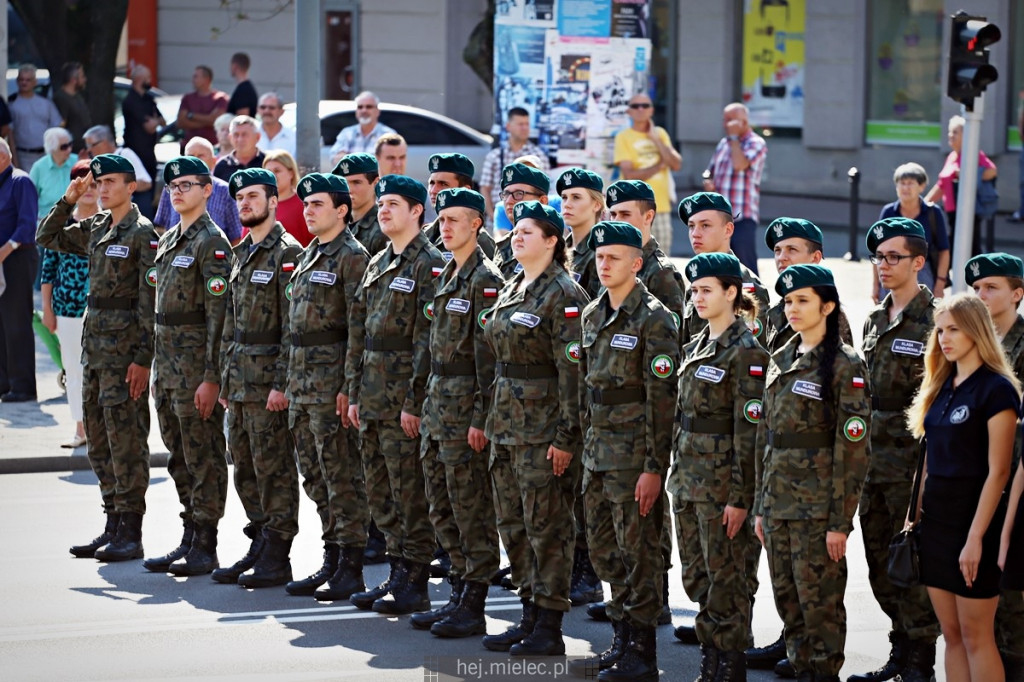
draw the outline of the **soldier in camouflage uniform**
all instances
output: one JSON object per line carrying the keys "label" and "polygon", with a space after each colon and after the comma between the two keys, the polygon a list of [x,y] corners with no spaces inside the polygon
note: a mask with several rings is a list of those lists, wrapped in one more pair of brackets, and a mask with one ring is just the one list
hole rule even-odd
{"label": "soldier in camouflage uniform", "polygon": [[199,575],[217,568],[217,525],[224,512],[227,487],[223,408],[219,403],[221,346],[231,254],[229,242],[206,211],[206,203],[213,190],[208,168],[200,159],[186,156],[174,159],[165,165],[164,181],[181,221],[161,237],[155,259],[157,286],[153,391],[162,438],[169,451],[168,471],[175,482],[185,522],[192,521],[195,529],[188,549],[182,544],[169,554],[143,563],[149,571],[169,571],[177,575]]}
{"label": "soldier in camouflage uniform", "polygon": [[487,310],[493,306],[504,283],[499,270],[485,255],[476,238],[484,222],[485,198],[473,190],[458,188],[438,192],[436,204],[444,248],[453,256],[438,278],[438,288],[433,300],[430,330],[431,369],[423,412],[420,450],[434,531],[451,557],[452,600],[441,608],[410,617],[414,627],[429,628],[437,636],[461,637],[485,633],[484,604],[491,576],[497,571],[499,559],[498,540],[488,467],[487,440],[483,430],[491,399],[490,389],[494,378],[494,356],[483,338]]}
{"label": "soldier in camouflage uniform", "polygon": [[[135,187],[135,169],[120,155],[99,155],[92,162],[91,175],[75,179],[38,228],[37,241],[41,247],[89,257],[89,296],[83,336],[84,389],[82,398],[90,464],[98,479],[107,522],[104,532],[90,543],[70,548],[76,557],[95,557],[108,562],[142,557],[141,528],[149,479],[149,408],[146,396],[153,351],[154,296],[153,261],[158,240],[153,226],[130,200]],[[83,221],[66,225],[77,201],[92,182],[98,183],[103,211]]]}
{"label": "soldier in camouflage uniform", "polygon": [[[385,175],[376,186],[380,224],[391,245],[373,257],[362,279],[353,305],[346,372],[350,398],[349,418],[360,429],[367,486],[372,489],[389,485],[397,519],[397,547],[387,546],[393,569],[388,580],[378,588],[353,595],[352,604],[382,613],[401,614],[430,609],[427,585],[435,541],[424,488],[424,470],[419,461],[421,417],[430,367],[429,337],[436,278],[445,262],[421,229],[426,190],[419,182],[402,175]],[[386,467],[386,477],[377,481],[381,461]]]}
{"label": "soldier in camouflage uniform", "polygon": [[572,230],[567,240],[567,245],[571,250],[572,274],[575,281],[594,299],[598,295],[601,285],[596,268],[594,251],[589,247],[588,239],[590,231],[595,224],[600,221],[605,210],[605,202],[603,192],[603,179],[596,173],[580,168],[572,168],[562,173],[556,183],[556,190],[562,200],[562,216],[566,226]]}
{"label": "soldier in camouflage uniform", "polygon": [[869,460],[871,407],[865,364],[852,348],[840,342],[838,318],[838,295],[831,272],[818,265],[793,265],[777,280],[776,291],[787,300],[787,318],[798,334],[772,357],[768,367],[755,456],[755,531],[765,544],[777,609],[784,623],[788,657],[798,677],[834,682],[844,661],[846,621],[843,599],[847,582],[846,545]]}
{"label": "soldier in camouflage uniform", "polygon": [[754,337],[744,321],[756,312],[757,300],[743,290],[742,265],[734,255],[713,252],[696,255],[687,265],[691,298],[698,316],[708,324],[686,347],[679,376],[678,427],[674,450],[675,456],[667,487],[673,498],[680,561],[687,569],[683,575],[687,595],[700,605],[695,627],[701,646],[701,680],[745,680],[744,654],[749,636],[752,605],[745,570],[752,532],[748,517],[754,498],[754,464],[756,433],[761,414],[765,371],[769,357]]}
{"label": "soldier in camouflage uniform", "polygon": [[236,200],[241,224],[250,230],[234,249],[221,347],[223,352],[221,398],[227,405],[227,424],[234,468],[234,484],[249,522],[243,532],[252,539],[248,553],[232,566],[214,570],[211,577],[218,582],[256,588],[282,584],[291,581],[290,546],[298,530],[298,482],[292,437],[288,429],[288,402],[285,397],[290,339],[286,335],[289,302],[285,293],[303,247],[276,221],[277,191],[276,177],[268,170],[258,168],[236,171],[227,183]]}
{"label": "soldier in camouflage uniform", "polygon": [[[428,167],[430,174],[427,187],[429,204],[435,207],[438,194],[445,189],[464,188],[472,190],[474,183],[473,178],[475,171],[474,163],[463,154],[451,153],[449,154],[435,154],[429,158]],[[446,262],[451,260],[451,252],[446,249],[441,238],[440,216],[424,228],[429,241],[440,250]],[[495,240],[486,227],[480,226],[477,237],[477,242],[489,260],[495,257]]]}
{"label": "soldier in camouflage uniform", "polygon": [[487,318],[485,337],[497,358],[492,407],[486,422],[486,435],[492,442],[490,465],[499,532],[512,566],[512,579],[524,604],[521,622],[500,635],[484,636],[483,643],[489,649],[520,655],[563,655],[562,616],[570,607],[571,552],[575,539],[573,507],[579,482],[580,414],[577,385],[580,350],[580,313],[589,299],[567,272],[563,222],[556,211],[538,201],[526,201],[515,206],[512,242],[515,256],[524,269],[505,286]]}
{"label": "soldier in camouflage uniform", "polygon": [[662,560],[660,544],[664,478],[668,468],[677,391],[675,371],[679,361],[678,324],[668,309],[635,277],[643,264],[642,233],[631,224],[611,221],[597,223],[589,233],[589,247],[595,254],[603,293],[585,308],[582,320],[582,351],[579,375],[580,402],[584,407],[583,494],[585,498],[588,543],[599,577],[611,585],[612,597],[605,606],[613,627],[612,645],[595,659],[584,659],[575,665],[600,669],[599,680],[658,680],[655,631],[662,606]]}
{"label": "soldier in camouflage uniform", "polygon": [[[534,200],[546,205],[548,201],[548,194],[550,187],[550,179],[544,171],[520,162],[515,162],[504,167],[500,179],[503,208],[510,221],[514,224],[514,207],[524,201]],[[510,232],[496,241],[493,261],[498,266],[506,280],[522,271],[522,266],[514,257],[512,247],[512,236]]]}
{"label": "soldier in camouflage uniform", "polygon": [[352,201],[352,219],[349,229],[352,234],[366,249],[371,256],[388,246],[387,240],[380,228],[377,216],[375,188],[378,177],[378,166],[376,157],[371,154],[355,153],[344,156],[333,169],[332,174],[345,178]]}

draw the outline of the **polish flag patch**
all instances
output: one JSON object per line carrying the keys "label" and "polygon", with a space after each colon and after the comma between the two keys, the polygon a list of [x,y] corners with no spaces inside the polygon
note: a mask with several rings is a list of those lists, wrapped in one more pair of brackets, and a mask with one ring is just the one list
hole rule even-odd
{"label": "polish flag patch", "polygon": [[865,388],[865,381],[863,377],[856,377],[856,376],[852,378],[852,383],[853,387],[858,388]]}
{"label": "polish flag patch", "polygon": [[295,268],[295,263],[293,262],[282,263],[281,270],[284,272],[292,272]]}
{"label": "polish flag patch", "polygon": [[440,275],[443,269],[444,268],[440,267],[434,266],[436,267],[432,267],[432,274],[435,278],[436,277]]}
{"label": "polish flag patch", "polygon": [[150,240],[149,245],[151,249],[158,249],[159,244],[158,240]]}
{"label": "polish flag patch", "polygon": [[498,288],[483,288],[483,296],[487,298],[493,297],[497,297],[498,293]]}
{"label": "polish flag patch", "polygon": [[565,318],[575,318],[579,316],[579,310],[578,306],[564,307],[564,314]]}
{"label": "polish flag patch", "polygon": [[748,283],[743,283],[742,287],[744,292],[754,293],[756,289],[754,283],[746,282]]}
{"label": "polish flag patch", "polygon": [[763,376],[764,372],[763,370],[763,366],[758,365],[756,366],[748,366],[749,376]]}
{"label": "polish flag patch", "polygon": [[226,259],[226,252],[222,250],[216,250],[215,249],[214,254],[215,259],[221,260]]}

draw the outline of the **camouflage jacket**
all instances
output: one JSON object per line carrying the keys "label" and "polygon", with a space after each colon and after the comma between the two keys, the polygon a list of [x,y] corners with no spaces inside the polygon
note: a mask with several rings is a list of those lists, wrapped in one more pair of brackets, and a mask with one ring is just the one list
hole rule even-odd
{"label": "camouflage jacket", "polygon": [[354,299],[349,338],[350,351],[346,369],[350,402],[359,406],[360,417],[398,421],[401,412],[421,417],[430,365],[429,335],[433,312],[432,308],[436,286],[435,277],[441,273],[445,261],[421,230],[400,254],[395,254],[390,246],[374,256],[368,265]]}
{"label": "camouflage jacket", "polygon": [[[578,390],[578,370],[581,337],[580,314],[588,301],[586,294],[560,265],[552,262],[545,271],[526,287],[520,288],[522,273],[507,283],[487,318],[484,337],[494,353],[497,364],[491,408],[486,423],[486,432],[489,439],[498,444],[551,444],[564,451],[577,452],[581,442],[581,419]],[[551,465],[537,462],[532,465],[539,468]]]}
{"label": "camouflage jacket", "polygon": [[501,272],[506,281],[510,280],[512,277],[522,271],[522,267],[514,257],[511,245],[511,231],[495,241],[495,253],[492,259]]}
{"label": "camouflage jacket", "polygon": [[291,344],[288,365],[287,398],[301,404],[333,404],[338,394],[346,392],[345,364],[351,359],[353,352],[351,338],[356,296],[370,256],[348,229],[343,229],[339,235],[323,245],[317,237],[306,247],[285,291],[290,301],[287,330]]}
{"label": "camouflage jacket", "polygon": [[762,398],[769,355],[759,344],[741,318],[737,318],[717,339],[710,341],[707,327],[687,346],[679,375],[679,398],[676,410],[680,423],[674,448],[675,456],[668,482],[668,491],[686,500],[717,503],[750,510],[753,504],[757,428],[762,414]]}
{"label": "camouflage jacket", "polygon": [[849,534],[868,466],[870,447],[871,410],[866,368],[863,361],[850,346],[841,345],[836,357],[833,385],[834,404],[825,406],[819,372],[822,350],[820,345],[803,355],[798,355],[799,338],[795,338],[771,357],[767,371],[761,421],[758,428],[756,454],[755,514],[785,520],[817,519],[827,522],[827,530]]}
{"label": "camouflage jacket", "polygon": [[626,470],[665,475],[668,467],[677,389],[675,371],[679,363],[678,326],[671,312],[638,281],[636,285],[617,310],[612,310],[606,289],[584,309],[582,321],[582,349],[579,371],[580,403],[583,411],[584,437],[583,466],[593,471]]}
{"label": "camouflage jacket", "polygon": [[877,483],[908,482],[913,480],[918,454],[916,439],[907,430],[905,413],[920,385],[924,371],[924,352],[932,329],[935,300],[927,287],[921,285],[919,292],[892,322],[889,321],[889,310],[892,304],[891,294],[870,311],[864,325],[862,350],[870,375],[870,385],[879,389],[872,399],[871,460],[866,480]]}
{"label": "camouflage jacket", "polygon": [[[451,252],[447,251],[441,238],[440,227],[440,218],[436,219],[423,228],[428,240],[439,250],[446,262],[452,259]],[[495,253],[495,242],[493,237],[487,229],[483,226],[479,228],[477,236],[478,245],[481,249],[487,258],[493,260]]]}
{"label": "camouflage jacket", "polygon": [[364,247],[371,257],[385,248],[389,247],[390,243],[380,228],[378,220],[378,209],[375,203],[359,220],[354,222],[347,228],[351,233]]}
{"label": "camouflage jacket", "polygon": [[180,222],[161,236],[155,259],[156,275],[156,307],[154,383],[162,389],[193,393],[201,382],[220,383],[221,344],[230,271],[231,247],[223,233],[206,212],[184,231]]}
{"label": "camouflage jacket", "polygon": [[1016,377],[1021,381],[1024,381],[1024,317],[1018,314],[1012,326],[1002,340],[1002,346],[1005,352]]}
{"label": "camouflage jacket", "polygon": [[592,299],[597,297],[602,287],[597,273],[596,262],[596,254],[589,246],[585,238],[581,244],[575,244],[571,233],[565,243],[571,254],[572,270],[573,279],[583,288]]}
{"label": "camouflage jacket", "polygon": [[[745,266],[741,265],[741,269],[744,293],[752,294],[758,303],[758,314],[753,323],[748,325],[754,337],[764,346],[765,340],[764,331],[768,324],[767,316],[770,303],[769,295],[767,290],[756,275]],[[698,316],[690,297],[690,292],[687,288],[686,296],[684,318],[682,326],[682,341],[685,346],[694,339],[707,327],[707,323]]]}
{"label": "camouflage jacket", "polygon": [[[767,310],[766,320],[767,328],[764,338],[766,339],[766,347],[769,353],[774,353],[787,343],[797,334],[790,326],[785,314],[784,300],[782,300]],[[839,315],[840,336],[841,340],[848,345],[853,345],[852,331],[847,317],[841,308]]]}
{"label": "camouflage jacket", "polygon": [[265,402],[270,390],[286,391],[290,340],[287,331],[289,306],[287,288],[302,252],[302,245],[277,222],[261,242],[253,245],[251,232],[234,247],[221,349],[224,356],[222,363],[221,397],[231,401]]}
{"label": "camouflage jacket", "polygon": [[[646,288],[676,316],[677,323],[681,324],[681,317],[687,296],[687,291],[685,283],[681,274],[671,261],[661,249],[656,239],[652,236],[643,247],[643,264],[636,277],[645,284]],[[681,346],[684,341],[680,339]]]}
{"label": "camouflage jacket", "polygon": [[126,368],[131,362],[149,369],[153,358],[153,342],[155,279],[153,264],[156,252],[157,236],[152,224],[134,206],[118,224],[111,225],[111,212],[103,211],[78,223],[66,225],[74,207],[61,198],[39,225],[37,239],[39,245],[49,249],[89,257],[89,302],[84,319],[82,363],[94,368]]}
{"label": "camouflage jacket", "polygon": [[489,409],[494,372],[494,355],[484,339],[485,313],[493,306],[504,283],[499,271],[479,246],[456,273],[455,259],[448,262],[438,279],[438,287],[432,302],[433,321],[430,325],[430,353],[432,370],[427,383],[426,402],[423,412],[422,427],[429,436],[440,441],[464,441],[471,426],[483,430]]}

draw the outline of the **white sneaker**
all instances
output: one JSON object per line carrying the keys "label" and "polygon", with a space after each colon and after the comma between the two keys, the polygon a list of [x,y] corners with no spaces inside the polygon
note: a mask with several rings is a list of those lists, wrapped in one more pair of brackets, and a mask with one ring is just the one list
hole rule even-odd
{"label": "white sneaker", "polygon": [[86,437],[83,435],[80,436],[75,433],[68,442],[62,444],[61,447],[68,449],[74,449],[86,445],[87,441]]}

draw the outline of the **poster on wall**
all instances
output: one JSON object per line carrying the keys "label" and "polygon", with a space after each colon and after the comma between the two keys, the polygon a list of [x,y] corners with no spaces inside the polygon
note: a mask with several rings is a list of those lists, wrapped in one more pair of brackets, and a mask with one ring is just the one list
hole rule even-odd
{"label": "poster on wall", "polygon": [[756,127],[774,127],[803,128],[804,82],[805,0],[745,0],[743,20],[742,98],[750,112],[750,123]]}
{"label": "poster on wall", "polygon": [[539,22],[522,22],[500,21],[495,23],[494,76],[494,88],[496,107],[496,123],[503,128],[506,122],[507,112],[514,107],[520,107],[530,112],[531,128],[531,137],[540,134],[536,126],[539,112],[538,107],[541,101],[545,84],[545,37],[546,27]]}
{"label": "poster on wall", "polygon": [[552,22],[555,20],[555,8],[556,0],[496,0],[496,16],[503,19]]}

